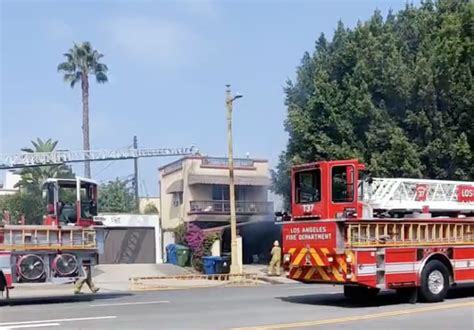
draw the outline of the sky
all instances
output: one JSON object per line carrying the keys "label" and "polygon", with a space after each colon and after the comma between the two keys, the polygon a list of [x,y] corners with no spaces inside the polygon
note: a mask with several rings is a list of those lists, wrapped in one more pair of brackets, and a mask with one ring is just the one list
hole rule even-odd
{"label": "sky", "polygon": [[[233,92],[244,94],[234,103],[233,123],[234,157],[244,157],[248,152],[251,157],[268,159],[271,167],[275,166],[288,138],[283,126],[286,115],[283,89],[288,79],[294,79],[296,69],[305,51],[313,52],[315,41],[322,32],[331,37],[339,19],[350,27],[368,18],[378,8],[385,16],[389,9],[396,11],[403,8],[406,0],[335,0],[331,1],[303,0],[187,0],[168,1],[134,0],[70,1],[0,0],[0,154],[15,153],[37,138],[59,140],[58,149],[82,150],[80,87],[72,90],[55,68],[64,60],[63,54],[76,42],[90,41],[95,48],[105,55],[102,61],[109,66],[109,84],[90,83],[90,129],[92,149],[117,149],[131,146],[134,134],[138,137],[139,146],[145,148],[159,148],[196,146],[202,153],[212,156],[227,156],[225,85],[231,84]],[[139,159],[140,196],[158,196],[158,168],[176,158]],[[118,177],[123,178],[133,173],[133,161],[92,162],[92,177],[102,182]],[[83,175],[83,166],[76,165],[76,174]]]}

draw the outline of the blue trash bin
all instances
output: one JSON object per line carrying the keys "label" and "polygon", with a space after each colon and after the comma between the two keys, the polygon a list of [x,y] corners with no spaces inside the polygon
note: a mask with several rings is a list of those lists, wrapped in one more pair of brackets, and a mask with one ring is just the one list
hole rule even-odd
{"label": "blue trash bin", "polygon": [[203,263],[204,274],[212,275],[217,273],[217,269],[216,268],[217,264],[220,260],[220,257],[214,256],[204,256],[206,257],[202,257]]}
{"label": "blue trash bin", "polygon": [[177,257],[176,248],[176,244],[170,244],[166,246],[167,263],[173,264],[176,265],[177,263]]}

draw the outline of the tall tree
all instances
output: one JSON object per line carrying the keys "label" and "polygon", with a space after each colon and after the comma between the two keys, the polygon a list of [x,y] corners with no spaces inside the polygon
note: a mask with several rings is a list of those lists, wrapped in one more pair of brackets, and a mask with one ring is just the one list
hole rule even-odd
{"label": "tall tree", "polygon": [[103,184],[99,188],[99,199],[98,203],[100,212],[116,212],[129,213],[135,211],[136,207],[133,190],[130,184],[130,180],[121,180],[117,178],[113,181]]}
{"label": "tall tree", "polygon": [[443,179],[474,180],[474,127],[472,123],[474,104],[473,54],[474,48],[472,27],[474,4],[468,0],[425,0],[418,7],[408,3],[405,8],[397,13],[389,12],[385,20],[379,11],[375,11],[372,17],[365,22],[359,22],[355,28],[349,29],[339,22],[331,41],[323,35],[317,40],[313,54],[304,53],[294,81],[289,81],[285,90],[288,113],[284,126],[289,135],[288,144],[273,175],[273,189],[288,201],[289,193],[289,167],[298,163],[321,160],[356,158],[366,163],[372,175],[395,177],[421,177]]}
{"label": "tall tree", "polygon": [[[82,92],[82,116],[83,146],[84,150],[90,150],[89,125],[89,76],[94,75],[97,83],[106,83],[108,80],[107,73],[109,68],[105,64],[100,62],[104,55],[93,49],[89,42],[84,42],[79,45],[75,44],[68,52],[64,54],[66,61],[58,65],[58,71],[63,73],[64,81],[69,83],[72,89],[80,81]],[[84,175],[89,178],[91,177],[90,161],[85,161]]]}

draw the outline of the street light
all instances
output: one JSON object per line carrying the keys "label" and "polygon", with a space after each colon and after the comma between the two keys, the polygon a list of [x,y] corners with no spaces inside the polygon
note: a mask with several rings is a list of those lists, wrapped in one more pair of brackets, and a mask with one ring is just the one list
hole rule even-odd
{"label": "street light", "polygon": [[226,96],[227,118],[228,149],[229,177],[229,186],[230,208],[230,216],[231,238],[231,274],[239,274],[243,272],[238,261],[237,240],[237,225],[236,216],[235,193],[233,159],[232,125],[232,119],[233,101],[239,98],[243,97],[243,95],[239,94],[232,96],[229,83],[226,87]]}

